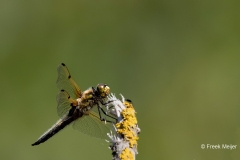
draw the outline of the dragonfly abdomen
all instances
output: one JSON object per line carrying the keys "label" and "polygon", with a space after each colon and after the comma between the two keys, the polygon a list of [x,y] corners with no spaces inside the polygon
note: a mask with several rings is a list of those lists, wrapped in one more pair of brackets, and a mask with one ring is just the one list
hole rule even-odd
{"label": "dragonfly abdomen", "polygon": [[32,144],[32,146],[39,145],[39,144],[44,142],[46,141],[54,135],[64,128],[76,119],[76,118],[72,116],[73,117],[67,117],[63,119],[61,119],[52,127],[39,138],[36,142]]}

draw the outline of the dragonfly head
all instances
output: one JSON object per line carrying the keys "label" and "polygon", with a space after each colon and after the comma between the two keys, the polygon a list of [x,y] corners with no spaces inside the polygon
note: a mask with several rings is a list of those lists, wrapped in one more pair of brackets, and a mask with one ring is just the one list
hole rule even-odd
{"label": "dragonfly head", "polygon": [[106,84],[98,84],[97,86],[97,90],[99,94],[102,98],[105,98],[109,95],[110,91],[110,87]]}

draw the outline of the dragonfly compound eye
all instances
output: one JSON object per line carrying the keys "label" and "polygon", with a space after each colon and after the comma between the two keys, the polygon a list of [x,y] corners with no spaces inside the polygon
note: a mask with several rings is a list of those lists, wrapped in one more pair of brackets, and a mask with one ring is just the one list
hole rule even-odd
{"label": "dragonfly compound eye", "polygon": [[104,84],[98,84],[97,87],[97,89],[100,94],[100,96],[104,98],[108,96],[110,92],[110,87],[108,85]]}

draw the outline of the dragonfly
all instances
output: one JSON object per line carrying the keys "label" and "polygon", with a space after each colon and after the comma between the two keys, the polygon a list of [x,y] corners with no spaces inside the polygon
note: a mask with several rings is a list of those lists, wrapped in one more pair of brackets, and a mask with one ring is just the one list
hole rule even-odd
{"label": "dragonfly", "polygon": [[63,62],[57,67],[58,74],[57,85],[60,90],[57,96],[57,111],[60,118],[53,126],[42,135],[40,137],[37,141],[32,144],[32,146],[38,145],[46,141],[68,125],[73,123],[73,128],[93,137],[100,138],[106,138],[107,134],[106,133],[110,131],[112,124],[110,123],[117,119],[116,118],[107,114],[105,109],[101,106],[107,104],[106,99],[110,92],[110,87],[106,84],[99,84],[95,87],[91,87],[88,89],[82,92],[76,83],[73,79],[67,67]]}

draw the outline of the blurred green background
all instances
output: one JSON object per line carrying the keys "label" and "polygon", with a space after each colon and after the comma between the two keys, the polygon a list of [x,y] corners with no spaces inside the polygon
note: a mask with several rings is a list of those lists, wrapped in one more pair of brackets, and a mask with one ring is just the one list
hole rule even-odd
{"label": "blurred green background", "polygon": [[[35,140],[58,120],[55,97],[58,91],[55,83],[57,78],[57,66],[62,62],[66,63],[74,79],[83,90],[102,82],[110,85],[111,91],[117,95],[122,94],[133,101],[141,130],[137,159],[142,160],[150,159],[183,160],[221,160],[240,159],[240,63],[240,22],[239,1],[181,1],[167,0],[153,1],[100,0],[42,1],[32,1],[0,0],[0,87],[1,91],[0,114],[1,131],[0,142],[0,160],[45,160],[56,159],[60,160],[71,159],[111,159],[111,151],[107,148],[108,144],[103,140],[92,138],[68,127],[46,142],[38,146],[32,147],[31,145]],[[200,148],[201,144],[231,144],[238,145],[235,150],[223,149],[213,150]]]}

